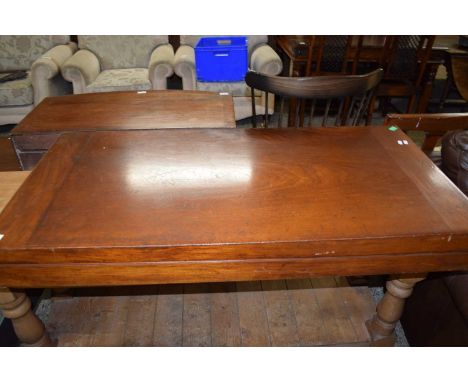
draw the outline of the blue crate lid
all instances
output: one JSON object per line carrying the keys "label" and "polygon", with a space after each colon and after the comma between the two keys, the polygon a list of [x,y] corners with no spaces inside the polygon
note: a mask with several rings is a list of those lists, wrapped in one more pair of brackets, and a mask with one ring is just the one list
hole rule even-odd
{"label": "blue crate lid", "polygon": [[196,50],[213,49],[224,49],[228,48],[232,50],[233,49],[247,49],[247,36],[212,36],[210,37],[201,37],[195,47]]}

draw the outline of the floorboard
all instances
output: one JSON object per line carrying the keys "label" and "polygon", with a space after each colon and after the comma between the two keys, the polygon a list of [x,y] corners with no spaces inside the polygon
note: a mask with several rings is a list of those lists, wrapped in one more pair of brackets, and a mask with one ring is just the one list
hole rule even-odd
{"label": "floorboard", "polygon": [[58,339],[59,346],[327,346],[361,346],[369,344],[369,336],[363,323],[373,315],[375,307],[368,287],[349,287],[344,278],[319,278],[312,279],[227,283],[175,285],[166,285],[147,287],[81,289],[71,297],[52,298],[50,313],[46,322],[46,326],[52,337]]}

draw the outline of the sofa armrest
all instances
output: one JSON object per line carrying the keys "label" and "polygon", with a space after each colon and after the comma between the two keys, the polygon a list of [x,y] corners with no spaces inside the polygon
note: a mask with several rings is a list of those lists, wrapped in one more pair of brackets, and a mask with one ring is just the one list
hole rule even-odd
{"label": "sofa armrest", "polygon": [[85,92],[85,87],[94,81],[100,72],[100,66],[98,58],[91,52],[83,49],[77,52],[63,64],[62,71],[63,77],[67,80],[73,83],[73,89],[75,94],[79,94]]}
{"label": "sofa armrest", "polygon": [[262,74],[269,75],[276,75],[280,74],[283,68],[283,63],[278,55],[270,46],[266,45],[262,45],[255,49],[252,53],[250,59],[250,68],[255,71]]}
{"label": "sofa armrest", "polygon": [[193,47],[186,45],[181,45],[178,49],[175,55],[174,64],[174,70],[177,75],[182,78],[183,88],[185,90],[196,90],[196,82],[195,59],[195,52]]}
{"label": "sofa armrest", "polygon": [[149,68],[149,78],[152,84],[153,90],[163,90],[167,88],[167,78],[173,75],[174,55],[174,51],[172,45],[168,44],[164,44],[159,46],[155,48],[151,55],[150,59]]}
{"label": "sofa armrest", "polygon": [[63,79],[55,77],[60,73],[60,70],[65,61],[73,55],[77,48],[75,43],[68,43],[70,44],[56,46],[45,53],[32,64],[31,73],[34,95],[34,104],[36,105],[42,101],[45,97],[50,96],[59,95],[66,91],[67,85],[63,83]]}
{"label": "sofa armrest", "polygon": [[48,51],[39,58],[32,64],[31,72],[32,78],[40,76],[46,79],[50,79],[59,73],[60,69],[66,60],[70,58],[74,54],[76,50],[76,44],[72,43],[72,44],[56,46]]}

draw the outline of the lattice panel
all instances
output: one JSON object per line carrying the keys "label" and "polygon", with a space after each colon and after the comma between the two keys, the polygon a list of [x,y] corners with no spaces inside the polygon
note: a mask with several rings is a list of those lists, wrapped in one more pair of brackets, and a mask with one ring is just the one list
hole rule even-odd
{"label": "lattice panel", "polygon": [[324,43],[323,54],[320,68],[321,72],[342,72],[345,58],[346,60],[346,55],[349,36],[326,36]]}
{"label": "lattice panel", "polygon": [[414,78],[416,74],[418,49],[423,36],[398,36],[398,39],[393,62],[388,72],[391,76],[406,78]]}

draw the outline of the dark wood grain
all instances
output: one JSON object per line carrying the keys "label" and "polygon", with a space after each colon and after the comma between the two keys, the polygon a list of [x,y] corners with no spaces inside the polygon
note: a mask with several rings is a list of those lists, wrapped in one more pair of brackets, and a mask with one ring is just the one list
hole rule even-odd
{"label": "dark wood grain", "polygon": [[[308,119],[307,126],[313,126],[315,117],[320,116],[321,126],[340,126],[344,125],[353,126],[360,124],[363,120],[370,101],[381,78],[383,73],[381,68],[365,75],[337,75],[306,77],[290,77],[270,76],[251,71],[246,74],[245,81],[251,89],[253,122],[253,127],[256,127],[256,105],[254,101],[255,89],[263,91],[268,95],[279,98],[284,102],[284,98],[289,98],[293,97],[301,100],[301,103],[296,103],[296,108],[289,108],[289,114],[300,115],[299,126],[304,126],[305,114],[307,108]],[[321,114],[317,113],[319,106],[319,101],[326,102],[325,111]],[[268,128],[268,113],[264,113],[264,126]],[[277,124],[281,127],[281,114]],[[310,105],[305,104],[305,100],[310,101]],[[266,105],[269,100],[266,96]]]}
{"label": "dark wood grain", "polygon": [[[0,242],[0,284],[18,287],[36,286],[177,283],[211,281],[269,280],[285,278],[302,278],[314,275],[351,275],[459,270],[468,269],[468,200],[401,130],[393,132],[384,127],[326,129],[198,129],[87,133],[63,135],[19,190],[0,216],[0,231],[5,236]],[[398,144],[398,140],[408,140],[408,144]]]}
{"label": "dark wood grain", "polygon": [[162,91],[92,93],[54,97],[47,97],[13,129],[12,134],[14,144],[22,165],[23,169],[30,170],[36,165],[45,153],[56,141],[61,134],[68,132],[119,130],[139,130],[175,128],[236,128],[232,96],[227,94],[223,95],[211,92],[166,90]]}
{"label": "dark wood grain", "polygon": [[36,133],[67,132],[105,130],[136,130],[160,128],[183,128],[196,127],[200,128],[221,127],[235,127],[232,97],[211,92],[193,91],[167,90],[163,91],[146,91],[142,93],[134,91],[124,92],[93,93],[55,97],[47,97],[13,129],[12,134],[17,135]]}
{"label": "dark wood grain", "polygon": [[7,171],[20,171],[21,167],[17,157],[12,143],[10,138],[0,138],[0,172]]}

